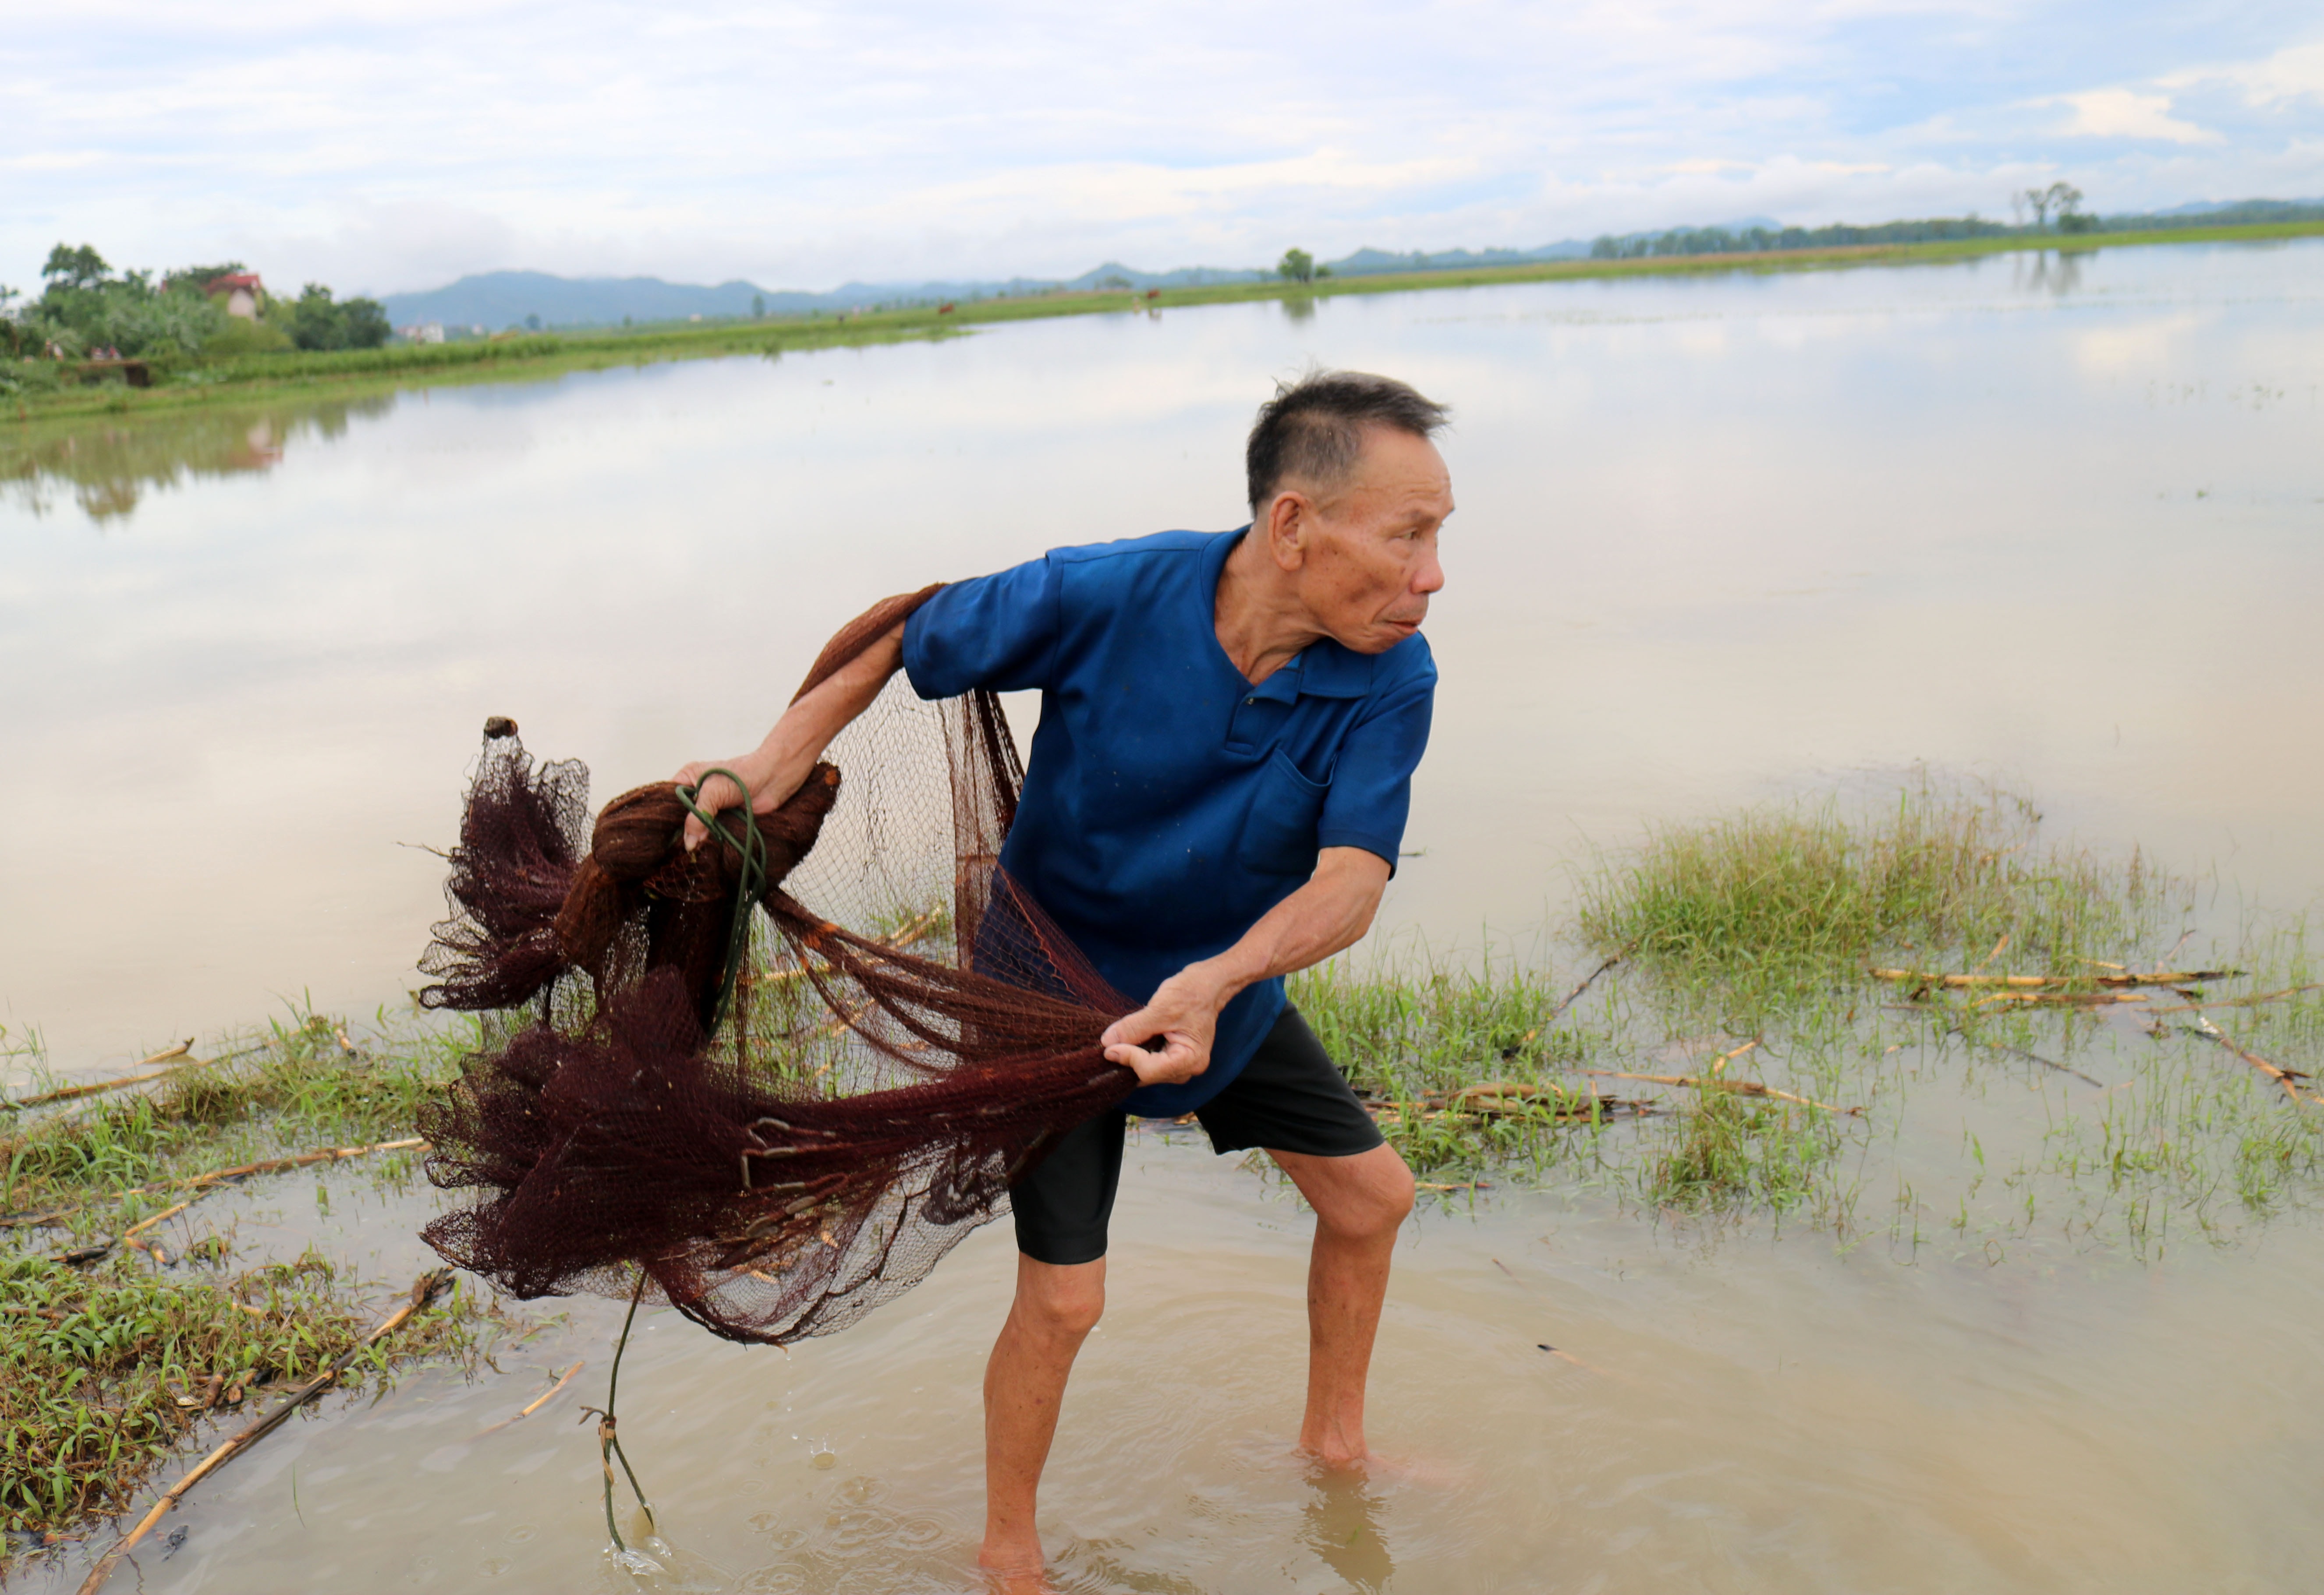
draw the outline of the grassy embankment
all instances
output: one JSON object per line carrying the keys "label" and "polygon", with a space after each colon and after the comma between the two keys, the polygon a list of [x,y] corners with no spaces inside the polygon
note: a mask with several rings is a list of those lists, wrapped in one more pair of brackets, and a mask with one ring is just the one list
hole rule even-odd
{"label": "grassy embankment", "polygon": [[[348,1046],[344,1027],[318,1019],[224,1045],[214,1061],[178,1060],[150,1089],[0,1112],[0,1526],[8,1535],[0,1560],[128,1507],[144,1480],[205,1423],[246,1420],[354,1348],[410,1280],[362,1281],[346,1261],[310,1251],[292,1258],[243,1255],[233,1224],[206,1222],[246,1179],[283,1176],[263,1166],[298,1157],[302,1170],[337,1161],[328,1152],[409,1138],[418,1102],[450,1072],[449,1051],[440,1037],[377,1053]],[[507,1323],[464,1282],[389,1338],[357,1353],[334,1386],[385,1385],[395,1366],[420,1358],[484,1360]],[[411,1179],[420,1150],[406,1147],[346,1160],[374,1179],[392,1184]],[[20,1101],[57,1083],[37,1082]]]}
{"label": "grassy embankment", "polygon": [[2022,237],[1620,261],[1584,260],[1324,279],[1309,284],[1268,281],[1162,290],[1154,299],[1134,291],[1064,292],[959,302],[949,313],[931,305],[869,311],[846,318],[814,317],[505,336],[493,340],[327,354],[263,355],[205,364],[156,365],[154,386],[136,391],[114,383],[21,392],[6,401],[21,422],[98,413],[133,414],[246,398],[320,391],[348,397],[425,385],[538,379],[574,371],[696,358],[782,353],[946,337],[977,326],[1065,316],[1123,313],[1260,300],[1310,300],[1346,296],[1570,280],[1824,270],[1855,266],[1950,263],[1995,254],[2040,250],[2080,254],[2104,249],[2203,242],[2266,242],[2324,235],[2324,223],[2292,223],[2034,238]]}

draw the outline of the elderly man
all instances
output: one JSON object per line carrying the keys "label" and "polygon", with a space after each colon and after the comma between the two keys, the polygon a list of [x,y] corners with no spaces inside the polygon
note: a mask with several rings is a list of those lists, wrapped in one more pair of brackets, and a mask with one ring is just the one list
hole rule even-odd
{"label": "elderly man", "polygon": [[[1107,1056],[1138,1074],[1131,1113],[1199,1117],[1218,1153],[1264,1148],[1316,1212],[1309,1283],[1310,1371],[1299,1447],[1327,1466],[1361,1465],[1365,1383],[1397,1229],[1412,1206],[1413,1179],[1284,993],[1283,977],[1349,946],[1367,932],[1397,858],[1412,775],[1426,744],[1435,673],[1419,627],[1442,581],[1437,536],[1453,507],[1446,467],[1431,440],[1445,412],[1404,383],[1366,373],[1331,373],[1285,388],[1261,410],[1247,447],[1251,525],[1222,535],[1177,532],[1060,550],[1002,573],[947,586],[849,667],[791,706],[755,751],[729,761],[765,811],[794,792],[826,744],[901,668],[922,696],[1039,688],[1043,709],[1002,864],[1117,988],[1145,1003],[1106,1032]],[[1102,1311],[1107,1230],[1123,1156],[1125,1115],[1110,1110],[1073,1130],[1011,1193],[1019,1257],[1014,1302],[985,1374],[988,1517],[981,1563],[1013,1583],[1040,1580],[1035,1498],[1073,1361]],[[713,810],[741,799],[729,782],[711,779],[701,800]]]}

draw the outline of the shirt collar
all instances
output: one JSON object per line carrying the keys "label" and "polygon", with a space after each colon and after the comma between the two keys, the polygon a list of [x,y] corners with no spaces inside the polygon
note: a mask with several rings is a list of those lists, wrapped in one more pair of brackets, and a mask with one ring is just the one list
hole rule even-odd
{"label": "shirt collar", "polygon": [[[1370,691],[1375,662],[1327,638],[1308,645],[1263,682],[1245,689],[1245,696],[1257,701],[1291,703],[1300,695],[1339,698],[1363,697]],[[1214,595],[1228,556],[1251,529],[1248,526],[1219,537],[1205,563],[1206,579],[1203,585],[1206,616],[1215,602]]]}

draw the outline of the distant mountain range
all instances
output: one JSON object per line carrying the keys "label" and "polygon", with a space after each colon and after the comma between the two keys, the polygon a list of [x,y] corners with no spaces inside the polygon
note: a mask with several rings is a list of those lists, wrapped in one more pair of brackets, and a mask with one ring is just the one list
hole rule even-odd
{"label": "distant mountain range", "polygon": [[[399,327],[429,323],[495,330],[537,323],[543,327],[581,327],[740,318],[760,313],[788,315],[1071,290],[1169,288],[1276,280],[1273,269],[1193,267],[1152,273],[1111,261],[1073,279],[849,283],[825,292],[767,289],[739,279],[709,286],[673,283],[651,277],[570,279],[527,270],[469,274],[441,289],[381,296],[392,322]],[[1534,248],[1397,253],[1366,247],[1325,263],[1336,277],[1513,264],[1588,257],[1592,240],[1568,239]],[[2196,201],[2124,221],[2218,216],[2243,223],[2316,209],[2324,200]],[[1732,234],[1782,226],[1774,218],[1752,216],[1714,225]]]}
{"label": "distant mountain range", "polygon": [[[876,306],[966,300],[1061,290],[1145,290],[1277,280],[1273,269],[1191,267],[1157,272],[1110,262],[1072,279],[846,283],[826,292],[767,289],[740,279],[709,286],[672,283],[652,277],[568,279],[534,271],[504,271],[467,275],[441,289],[381,296],[391,320],[398,327],[429,323],[499,330],[537,318],[541,327],[583,327],[747,317],[756,313],[794,315],[816,310],[834,313]],[[1536,249],[1397,254],[1366,248],[1328,263],[1334,275],[1347,276],[1584,257],[1591,248],[1588,240],[1567,240]]]}

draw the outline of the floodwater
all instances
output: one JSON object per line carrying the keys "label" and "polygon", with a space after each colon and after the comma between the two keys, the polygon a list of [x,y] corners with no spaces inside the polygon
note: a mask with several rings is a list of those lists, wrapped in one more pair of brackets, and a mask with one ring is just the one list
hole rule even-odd
{"label": "floodwater", "polygon": [[[438,894],[443,844],[483,716],[512,714],[537,753],[588,759],[601,796],[756,740],[825,634],[875,596],[1086,539],[1238,522],[1240,437],[1269,378],[1315,362],[1397,372],[1456,405],[1438,726],[1384,925],[1449,947],[1554,924],[1585,844],[1924,761],[2037,794],[2054,833],[2211,874],[2217,911],[2307,906],[2324,886],[2324,243],[2002,258],[1944,268],[1556,284],[1027,324],[945,343],[614,373],[10,439],[0,455],[0,663],[9,779],[0,788],[0,1023],[40,1028],[57,1067],[92,1071],[300,998],[362,1014],[401,1000]],[[1406,1470],[1364,1485],[1310,1477],[1286,1455],[1302,1387],[1305,1214],[1250,1169],[1149,1132],[1126,1174],[1106,1317],[1075,1376],[1042,1504],[1059,1579],[1074,1590],[2298,1590],[2315,1587],[2324,1233],[2307,1212],[2135,1249],[2001,1227],[2022,1190],[1968,1187],[1958,1232],[1918,1220],[1952,1199],[1899,1192],[1903,1227],[1683,1223],[1577,1176],[1434,1202],[1401,1246],[1375,1372],[1373,1442]],[[976,1385],[1010,1277],[1006,1224],[981,1231],[918,1290],[844,1334],[781,1352],[724,1346],[666,1312],[645,1321],[623,1369],[622,1434],[662,1513],[666,1590],[968,1590],[982,1497]],[[440,1369],[283,1433],[203,1486],[138,1560],[147,1591],[630,1587],[603,1560],[595,1452],[577,1409],[599,1399],[617,1308],[582,1301],[473,1386]],[[342,1169],[326,1216],[303,1175],[209,1203],[173,1223],[239,1222],[243,1244],[359,1244],[393,1286],[420,1269],[427,1190],[383,1198]],[[1916,1086],[1950,1093],[1895,1155],[1914,1180],[2034,1140],[2075,1084],[1987,1072]],[[534,1418],[483,1436],[578,1358],[585,1374]],[[2126,1052],[2084,1058],[2109,1086],[2137,1064]],[[25,1589],[71,1589],[72,1563],[28,1573]]]}
{"label": "floodwater", "polygon": [[1271,304],[1020,324],[945,343],[694,364],[29,437],[0,431],[1,1024],[40,1027],[56,1067],[78,1073],[299,1000],[359,1014],[401,1000],[441,894],[438,860],[484,716],[514,715],[537,754],[588,760],[600,797],[756,742],[826,636],[876,596],[999,567],[1061,544],[1240,521],[1240,438],[1270,380],[1315,361],[1400,373],[1459,410],[1446,448],[1459,500],[1429,632],[1444,680],[1401,870],[1383,920],[1446,944],[1556,922],[1567,863],[1589,843],[1912,761],[2010,779],[2043,799],[2059,832],[2153,854],[2282,904],[2324,886],[2324,687],[2316,632],[2324,571],[2324,242],[1996,258],[1943,268],[1549,284],[1323,301],[1301,319]]}
{"label": "floodwater", "polygon": [[[2066,1270],[1833,1247],[1823,1236],[1685,1240],[1587,1197],[1534,1193],[1423,1210],[1398,1252],[1371,1383],[1372,1442],[1406,1473],[1365,1483],[1311,1476],[1288,1454],[1303,1390],[1305,1216],[1194,1136],[1146,1133],[1133,1143],[1115,1230],[1108,1314],[1075,1369],[1041,1506],[1055,1577],[1070,1592],[1464,1591],[2286,1591],[2312,1590],[2324,1540],[2311,1510],[2324,1369],[2306,1351],[2324,1295],[2318,1238],[2278,1230],[2256,1253],[2181,1253],[2167,1269],[2100,1258]],[[585,1299],[474,1384],[446,1369],[410,1372],[375,1406],[361,1397],[282,1431],[199,1487],[136,1557],[144,1595],[304,1595],[318,1590],[779,1591],[841,1595],[971,1590],[982,1517],[979,1378],[1014,1268],[1006,1223],[981,1231],[917,1290],[843,1334],[782,1351],[717,1342],[669,1311],[641,1315],[622,1369],[621,1434],[659,1514],[663,1574],[635,1581],[607,1564],[596,1449],[580,1408],[601,1400],[619,1305]],[[204,1226],[235,1218],[240,1244],[341,1252],[351,1224],[380,1277],[398,1286],[432,1260],[409,1233],[429,1210],[426,1189],[383,1203],[339,1174],[325,1217],[305,1176],[206,1214]],[[488,1434],[578,1360],[582,1375],[532,1417]],[[83,1561],[28,1569],[23,1590],[65,1595]]]}

